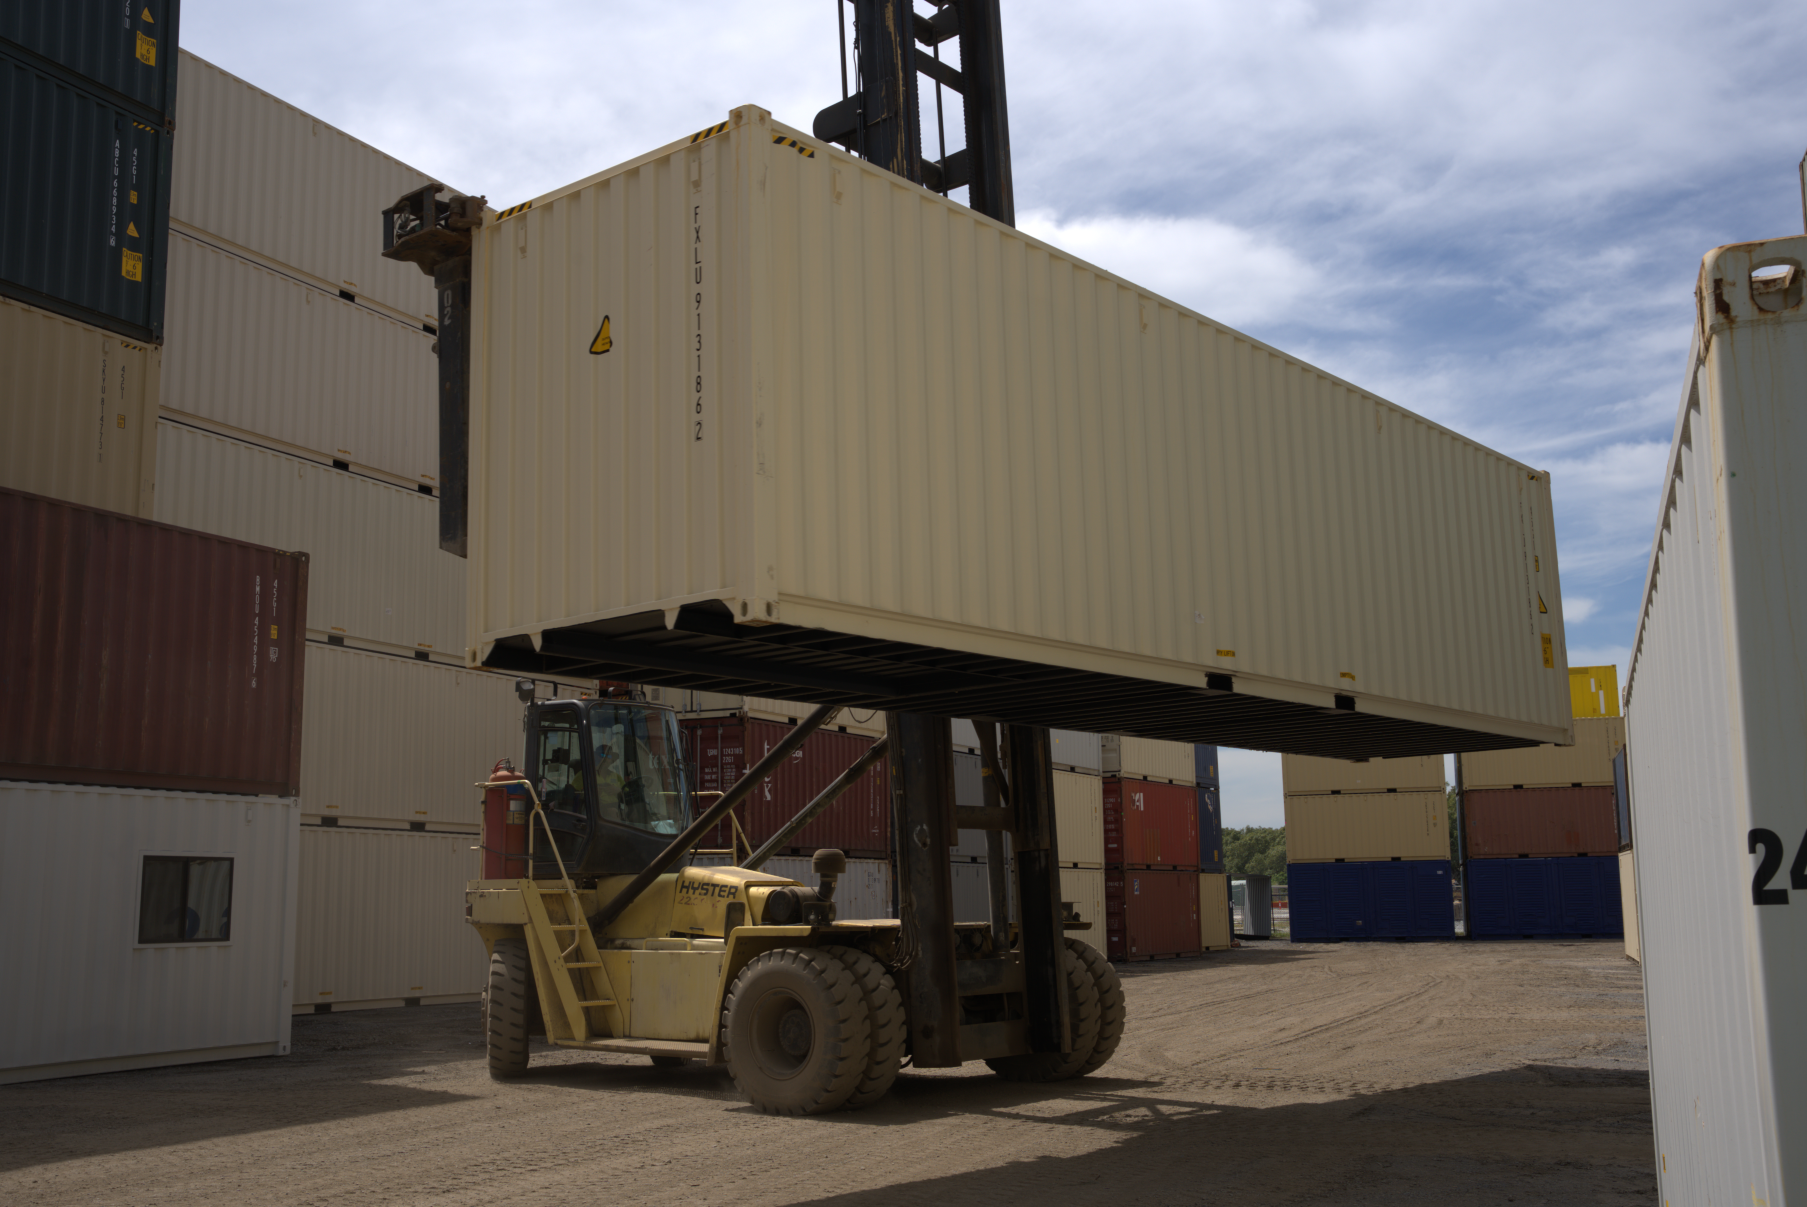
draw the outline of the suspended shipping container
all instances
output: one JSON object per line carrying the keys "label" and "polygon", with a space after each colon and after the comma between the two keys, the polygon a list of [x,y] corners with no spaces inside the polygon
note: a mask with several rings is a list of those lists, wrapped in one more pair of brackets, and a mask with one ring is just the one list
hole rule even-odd
{"label": "suspended shipping container", "polygon": [[179,230],[171,235],[162,405],[172,410],[333,460],[378,470],[435,489],[438,471],[438,382],[433,333],[423,321],[407,322],[346,300],[335,292],[263,266]]}
{"label": "suspended shipping container", "polygon": [[[780,125],[750,105],[719,126],[518,205],[474,232],[470,657],[475,663],[877,707],[906,696],[922,711],[1347,757],[1390,756],[1571,740],[1560,591],[1547,476],[1010,228]],[[645,523],[619,523],[622,499],[638,500]]]}
{"label": "suspended shipping container", "polygon": [[[33,783],[0,783],[0,907],[9,923],[0,934],[0,958],[11,991],[0,995],[0,1083],[225,1059],[287,1054],[290,1041],[289,982],[295,955],[297,808],[293,799]],[[83,713],[72,705],[53,710],[66,721]],[[90,712],[86,723],[99,727],[106,717]],[[454,901],[451,920],[463,925]]]}
{"label": "suspended shipping container", "polygon": [[1571,746],[1546,745],[1527,749],[1460,754],[1462,783],[1465,791],[1475,789],[1554,787],[1612,785],[1612,760],[1625,745],[1625,721],[1621,717],[1578,719],[1574,722],[1575,744]]}
{"label": "suspended shipping container", "polygon": [[1289,796],[1311,794],[1444,791],[1445,769],[1443,757],[1434,755],[1392,759],[1347,760],[1315,758],[1310,756],[1282,755],[1283,792]]}
{"label": "suspended shipping container", "polygon": [[0,41],[0,137],[6,149],[0,180],[0,294],[145,342],[161,341],[169,206],[171,133],[160,125],[148,124],[142,111],[96,93],[34,57],[17,53]]}
{"label": "suspended shipping container", "polygon": [[1184,868],[1197,872],[1199,852],[1198,802],[1196,788],[1186,785],[1107,777],[1102,782],[1104,864],[1111,867]]}
{"label": "suspended shipping container", "polygon": [[1388,792],[1332,795],[1288,796],[1283,800],[1288,863],[1349,861],[1448,859],[1451,850],[1447,799],[1442,791],[1428,792]]}
{"label": "suspended shipping container", "polygon": [[1531,937],[1547,935],[1620,936],[1623,932],[1617,855],[1609,856],[1549,858],[1470,859],[1465,868],[1465,920],[1471,937]]}
{"label": "suspended shipping container", "polygon": [[9,379],[6,405],[0,408],[0,485],[90,507],[148,518],[152,507],[161,350],[50,312],[0,298],[0,364],[5,364]]}
{"label": "suspended shipping container", "polygon": [[1200,934],[1200,947],[1206,951],[1226,950],[1233,946],[1233,923],[1230,900],[1228,877],[1221,873],[1201,873],[1198,879]]}
{"label": "suspended shipping container", "polygon": [[1299,863],[1288,863],[1288,892],[1291,942],[1308,942],[1383,939],[1433,939],[1454,937],[1454,912],[1449,859]]}
{"label": "suspended shipping container", "polygon": [[1059,871],[1061,900],[1073,905],[1081,920],[1091,924],[1088,930],[1067,932],[1101,951],[1107,950],[1107,912],[1105,889],[1106,871],[1101,868],[1062,867]]}
{"label": "suspended shipping container", "polygon": [[1800,1025],[1807,989],[1807,893],[1799,873],[1807,830],[1807,674],[1798,651],[1807,616],[1800,576],[1807,567],[1807,431],[1800,420],[1807,389],[1807,308],[1802,305],[1807,238],[1797,236],[1715,249],[1704,258],[1697,288],[1697,329],[1683,383],[1625,694],[1635,820],[1640,919],[1660,1195],[1673,1203],[1807,1202],[1807,1030]]}
{"label": "suspended shipping container", "polygon": [[[756,847],[763,843],[869,749],[873,740],[856,735],[819,731],[810,735],[789,760],[756,788],[752,796],[737,807],[735,814],[746,840]],[[787,853],[834,847],[850,855],[884,857],[890,851],[889,762],[882,757],[866,774],[787,844]],[[725,792],[794,728],[786,723],[743,717],[684,718],[682,726],[697,761],[699,792]],[[735,843],[732,828],[724,821],[701,844],[708,849],[730,849]]]}
{"label": "suspended shipping container", "polygon": [[348,635],[407,649],[455,651],[463,615],[466,563],[438,548],[438,501],[419,492],[163,419],[159,424],[156,519],[182,526],[311,554],[310,628],[318,633]]}
{"label": "suspended shipping container", "polygon": [[1119,961],[1202,954],[1199,919],[1198,872],[1191,870],[1163,870],[1107,868],[1104,872],[1106,903],[1106,955],[1110,960]]}
{"label": "suspended shipping container", "polygon": [[1114,735],[1101,735],[1102,770],[1104,775],[1189,785],[1196,783],[1196,755],[1192,745],[1187,743]]}
{"label": "suspended shipping container", "polygon": [[299,788],[303,679],[302,644],[309,584],[308,557],[0,488],[0,632],[11,634],[6,691],[0,694],[0,778],[193,791],[293,796]]}
{"label": "suspended shipping container", "polygon": [[84,3],[67,0],[10,0],[0,8],[0,38],[49,61],[137,108],[147,120],[169,114],[175,98],[179,4],[174,0],[139,0],[135,3]]}
{"label": "suspended shipping container", "polygon": [[1616,853],[1619,848],[1612,787],[1465,790],[1462,800],[1465,853],[1469,859],[1526,856],[1606,855]]}

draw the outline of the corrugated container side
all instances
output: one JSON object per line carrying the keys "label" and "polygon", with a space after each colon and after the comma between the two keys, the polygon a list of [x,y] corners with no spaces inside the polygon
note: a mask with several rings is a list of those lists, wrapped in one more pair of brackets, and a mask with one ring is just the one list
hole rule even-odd
{"label": "corrugated container side", "polygon": [[1094,775],[1103,775],[1102,735],[1071,730],[1050,729],[1051,762],[1056,768]]}
{"label": "corrugated container side", "polygon": [[1227,875],[1220,873],[1201,873],[1198,879],[1199,899],[1200,943],[1204,951],[1228,950],[1233,944],[1233,925]]}
{"label": "corrugated container side", "polygon": [[1448,859],[1372,862],[1288,864],[1290,937],[1293,942],[1360,940],[1454,938],[1454,910]]}
{"label": "corrugated container side", "polygon": [[1056,769],[1054,773],[1054,803],[1056,816],[1057,860],[1062,866],[1102,867],[1106,861],[1103,816],[1103,779],[1094,775]]}
{"label": "corrugated container side", "polygon": [[[744,617],[1198,689],[1204,671],[1234,675],[1237,693],[1325,709],[1350,692],[1361,710],[1554,742],[1570,734],[1560,598],[1547,477],[1073,257],[781,126],[751,105],[734,111],[723,135],[668,146],[554,192],[478,232],[474,253],[472,643],[481,658],[501,638],[714,599]],[[666,499],[646,525],[595,525],[621,497]],[[613,351],[588,353],[603,316],[613,316]],[[807,159],[772,141],[796,135],[816,149]],[[699,315],[692,280],[700,255],[707,282]],[[699,319],[705,336],[698,399],[695,343]],[[1040,444],[1027,456],[1016,434],[1033,426]]]}
{"label": "corrugated container side", "polygon": [[[0,995],[0,1083],[173,1063],[287,1053],[289,1042],[288,994],[296,902],[294,866],[298,812],[293,801],[238,796],[0,782],[0,906],[10,923],[0,934],[0,958],[13,991]],[[138,944],[143,862],[146,855],[203,855],[233,859],[229,943]],[[79,891],[69,891],[67,868],[56,852],[80,852]]]}
{"label": "corrugated container side", "polygon": [[1190,870],[1131,869],[1107,868],[1104,873],[1107,925],[1107,958],[1117,961],[1202,953],[1197,872]]}
{"label": "corrugated container side", "polygon": [[1199,853],[1197,794],[1192,786],[1105,776],[1102,785],[1104,863],[1108,866],[1188,868],[1196,872]]}
{"label": "corrugated container side", "polygon": [[1448,859],[1450,849],[1448,803],[1443,791],[1288,796],[1283,800],[1288,863],[1299,862]]}
{"label": "corrugated container side", "polygon": [[0,45],[0,139],[5,143],[7,171],[0,173],[0,293],[150,343],[162,338],[170,175],[171,133],[148,124],[114,101],[77,88]]}
{"label": "corrugated container side", "polygon": [[1628,753],[1622,748],[1613,760],[1614,784],[1615,823],[1619,851],[1630,850],[1633,840],[1628,769]]}
{"label": "corrugated container side", "polygon": [[469,998],[481,993],[488,973],[483,941],[463,917],[466,882],[480,877],[480,860],[473,835],[311,826],[301,828],[300,886],[293,1001],[294,1006],[397,1005],[408,998]]}
{"label": "corrugated container side", "polygon": [[1625,720],[1619,717],[1577,719],[1574,723],[1575,745],[1568,747],[1549,745],[1513,750],[1460,754],[1463,788],[1472,789],[1555,787],[1574,785],[1599,786],[1613,784],[1612,760],[1625,745]]}
{"label": "corrugated container side", "polygon": [[0,488],[0,631],[12,635],[6,691],[0,693],[0,777],[132,787],[293,796],[299,789],[304,670],[301,652],[309,586],[308,558]]}
{"label": "corrugated container side", "polygon": [[1197,743],[1194,748],[1195,780],[1200,787],[1220,788],[1221,784],[1218,766],[1218,746]]}
{"label": "corrugated container side", "polygon": [[9,375],[7,404],[0,408],[0,485],[91,507],[149,518],[155,466],[155,433],[160,385],[161,350],[56,314],[0,298],[0,360]]}
{"label": "corrugated container side", "polygon": [[1613,791],[1610,787],[1566,788],[1465,790],[1463,796],[1465,852],[1468,858],[1539,856],[1603,855],[1616,853],[1619,847],[1615,821]]}
{"label": "corrugated container side", "polygon": [[317,282],[384,305],[411,319],[432,319],[437,313],[432,280],[414,265],[382,258],[382,211],[406,192],[436,179],[431,174],[409,167],[184,50],[176,118],[181,134],[175,157],[170,211],[174,219],[312,277]]}
{"label": "corrugated container side", "polygon": [[1628,958],[1642,962],[1639,932],[1637,887],[1635,864],[1632,850],[1619,853],[1619,878],[1621,898],[1621,917],[1625,939],[1625,950]]}
{"label": "corrugated container side", "polygon": [[1203,873],[1225,872],[1223,860],[1223,831],[1219,787],[1199,787],[1197,791],[1197,821],[1199,833],[1199,867]]}
{"label": "corrugated container side", "polygon": [[1082,868],[1064,867],[1059,869],[1061,900],[1072,903],[1082,921],[1090,923],[1090,930],[1065,932],[1071,937],[1078,938],[1102,952],[1107,948],[1107,914],[1104,884],[1106,872],[1101,868]]}
{"label": "corrugated container side", "polygon": [[311,554],[310,629],[345,634],[403,647],[458,652],[463,622],[466,562],[438,548],[438,500],[407,489],[165,420],[158,423],[156,517],[159,521]]}
{"label": "corrugated container side", "polygon": [[1283,792],[1287,795],[1384,792],[1390,790],[1405,792],[1444,791],[1445,769],[1442,756],[1427,756],[1359,761],[1320,758],[1298,755],[1282,755]]}
{"label": "corrugated container side", "polygon": [[[1807,898],[1791,879],[1807,829],[1807,684],[1798,650],[1806,623],[1800,577],[1806,564],[1807,436],[1800,404],[1807,386],[1807,313],[1801,285],[1807,238],[1791,237],[1715,249],[1703,259],[1697,290],[1697,330],[1682,388],[1625,695],[1635,833],[1640,919],[1660,1197],[1674,1203],[1807,1203],[1807,1030],[1800,1026],[1807,985]],[[1755,275],[1766,264],[1785,272],[1760,283]]]}
{"label": "corrugated container side", "polygon": [[[993,871],[988,864],[956,860],[951,866],[951,879],[955,922],[990,922],[990,881]],[[1010,919],[1014,920],[1016,915],[1014,893],[1007,895]]]}
{"label": "corrugated container side", "polygon": [[271,270],[178,230],[171,234],[162,404],[169,409],[317,453],[435,487],[438,473],[438,386],[434,339],[419,321],[408,323],[343,299],[335,292]]}
{"label": "corrugated container side", "polygon": [[1196,784],[1197,768],[1193,744],[1129,736],[1103,735],[1101,739],[1102,770],[1104,774],[1144,780],[1155,780],[1173,783]]}
{"label": "corrugated container side", "polygon": [[[873,740],[856,735],[816,731],[788,761],[756,788],[752,797],[738,806],[735,813],[748,840],[757,847],[800,811],[812,798],[861,757]],[[791,840],[790,847],[802,852],[831,846],[850,854],[884,856],[890,849],[890,818],[887,759],[882,758],[861,779]],[[699,771],[697,791],[726,791],[793,727],[755,718],[687,718],[681,723],[693,745]],[[733,834],[725,822],[702,841],[705,848],[727,849]]]}
{"label": "corrugated container side", "polygon": [[12,0],[0,9],[0,36],[138,105],[150,116],[169,113],[175,95],[179,6],[176,0],[141,0],[140,4],[71,3],[66,0]]}
{"label": "corrugated container side", "polygon": [[[817,705],[808,703],[749,696],[740,698],[739,710],[761,720],[771,720],[790,725],[796,724],[813,712]],[[868,709],[842,708],[824,728],[830,731],[852,733],[874,738],[886,736],[885,712]]]}
{"label": "corrugated container side", "polygon": [[1465,886],[1468,932],[1473,937],[1529,937],[1543,935],[1620,935],[1623,931],[1617,855],[1593,857],[1502,859],[1472,859],[1467,862]]}
{"label": "corrugated container side", "polygon": [[485,779],[498,758],[523,759],[522,707],[513,690],[514,678],[421,661],[405,656],[357,650],[310,641],[306,650],[307,692],[301,736],[305,813],[328,817],[480,825],[482,791],[473,785]]}

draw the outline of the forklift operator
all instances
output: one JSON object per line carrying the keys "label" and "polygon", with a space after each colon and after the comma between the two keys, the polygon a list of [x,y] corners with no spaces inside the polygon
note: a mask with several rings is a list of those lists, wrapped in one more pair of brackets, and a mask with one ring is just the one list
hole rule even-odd
{"label": "forklift operator", "polygon": [[678,834],[685,822],[685,802],[676,762],[665,749],[666,743],[662,728],[647,726],[645,710],[599,704],[591,707],[591,736],[596,768],[596,801],[602,819],[661,834]]}

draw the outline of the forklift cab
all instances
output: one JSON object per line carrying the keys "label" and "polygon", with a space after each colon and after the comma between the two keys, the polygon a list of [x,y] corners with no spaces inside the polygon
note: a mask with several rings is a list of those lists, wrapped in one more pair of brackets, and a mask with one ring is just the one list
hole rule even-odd
{"label": "forklift cab", "polygon": [[[689,799],[677,716],[672,710],[638,701],[603,699],[599,700],[554,700],[532,704],[527,711],[526,772],[542,802],[561,857],[570,874],[584,878],[639,873],[690,824]],[[534,876],[556,877],[557,865],[546,850],[544,831],[534,836],[536,855]]]}

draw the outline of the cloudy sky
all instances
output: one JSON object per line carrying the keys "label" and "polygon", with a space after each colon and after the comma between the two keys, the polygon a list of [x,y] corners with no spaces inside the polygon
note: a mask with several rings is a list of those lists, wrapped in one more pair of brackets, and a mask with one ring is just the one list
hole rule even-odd
{"label": "cloudy sky", "polygon": [[[1004,1],[1003,21],[1019,226],[1553,474],[1571,663],[1624,663],[1630,645],[1688,340],[1694,273],[1712,246],[1802,230],[1798,163],[1807,139],[1798,81],[1807,35],[1798,4],[1512,0],[1138,4]],[[722,119],[732,106],[752,101],[799,128],[840,95],[834,0],[636,4],[566,2],[282,5],[186,0],[180,41],[197,54],[448,183],[505,207]],[[1228,824],[1280,824],[1278,757],[1226,754],[1224,808]]]}

